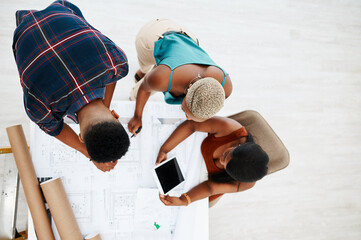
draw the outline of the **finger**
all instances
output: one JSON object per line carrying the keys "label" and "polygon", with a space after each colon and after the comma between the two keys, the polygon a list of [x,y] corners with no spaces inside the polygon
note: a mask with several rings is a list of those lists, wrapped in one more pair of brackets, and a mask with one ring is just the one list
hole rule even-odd
{"label": "finger", "polygon": [[168,205],[167,204],[164,199],[160,199],[160,200],[164,205]]}
{"label": "finger", "polygon": [[159,194],[159,198],[161,202],[162,200],[163,204],[166,204],[164,198],[164,194],[163,196],[160,192]]}
{"label": "finger", "polygon": [[161,158],[156,161],[156,165],[158,165],[159,164],[165,160],[167,160],[165,158]]}
{"label": "finger", "polygon": [[130,129],[130,132],[134,134],[137,134],[135,133],[136,129],[135,125],[132,125]]}
{"label": "finger", "polygon": [[165,199],[163,199],[164,204],[167,205],[171,205],[172,203],[172,201]]}
{"label": "finger", "polygon": [[128,130],[131,131],[132,126],[131,119],[128,123]]}
{"label": "finger", "polygon": [[131,122],[128,123],[128,128],[130,132],[134,134],[135,130],[134,124]]}
{"label": "finger", "polygon": [[131,132],[136,136],[139,132],[136,131],[140,128],[141,124],[142,123],[133,123],[135,124],[131,124]]}
{"label": "finger", "polygon": [[108,168],[112,168],[116,165],[112,162],[108,162],[104,164],[106,165],[105,166]]}

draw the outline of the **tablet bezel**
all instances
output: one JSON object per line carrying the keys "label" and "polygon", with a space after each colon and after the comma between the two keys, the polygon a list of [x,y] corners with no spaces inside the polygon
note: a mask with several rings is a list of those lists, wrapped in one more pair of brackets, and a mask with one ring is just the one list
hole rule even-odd
{"label": "tablet bezel", "polygon": [[[185,181],[185,179],[181,168],[179,164],[176,156],[172,156],[174,157],[171,157],[157,165],[152,169],[152,174],[157,185],[158,189],[159,190],[161,194],[165,195],[171,191]],[[163,189],[158,177],[157,172],[156,174],[156,169],[160,167],[168,162],[172,160],[172,159],[176,159],[174,160],[178,162],[177,163],[180,169],[181,173],[183,177],[183,181],[180,182],[167,192],[165,193],[164,194]]]}

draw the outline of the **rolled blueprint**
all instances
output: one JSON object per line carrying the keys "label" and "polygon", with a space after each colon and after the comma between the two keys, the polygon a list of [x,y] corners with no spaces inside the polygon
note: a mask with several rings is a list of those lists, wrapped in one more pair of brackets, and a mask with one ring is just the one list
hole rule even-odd
{"label": "rolled blueprint", "polygon": [[101,240],[101,238],[99,234],[90,234],[86,236],[85,239],[86,240]]}
{"label": "rolled blueprint", "polygon": [[78,226],[73,212],[66,194],[64,187],[60,178],[56,178],[44,182],[40,184],[47,202],[56,226],[61,239],[64,240],[83,240],[80,230]]}
{"label": "rolled blueprint", "polygon": [[18,170],[30,212],[33,220],[36,233],[39,240],[51,240],[55,239],[52,230],[51,226],[45,207],[34,168],[31,158],[27,143],[24,134],[23,129],[21,125],[16,125],[7,128],[7,133],[14,157]]}

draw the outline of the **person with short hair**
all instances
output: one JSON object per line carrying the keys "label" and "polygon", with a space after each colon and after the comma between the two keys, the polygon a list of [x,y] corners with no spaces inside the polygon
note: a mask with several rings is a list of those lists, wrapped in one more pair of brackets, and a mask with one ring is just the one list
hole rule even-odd
{"label": "person with short hair", "polygon": [[142,116],[144,107],[152,92],[159,91],[163,92],[164,96],[165,102],[169,104],[182,104],[182,108],[186,113],[187,118],[199,122],[204,121],[212,117],[223,107],[225,99],[229,97],[232,91],[232,85],[231,80],[226,71],[219,67],[199,45],[198,40],[191,31],[169,19],[157,19],[149,22],[144,26],[140,30],[136,37],[136,49],[140,68],[135,75],[137,82],[131,93],[130,100],[136,100],[136,105],[134,115],[128,124],[129,131],[136,135],[136,130],[142,126]]}
{"label": "person with short hair", "polygon": [[[13,50],[20,77],[21,85],[23,89],[25,110],[30,119],[38,125],[43,131],[82,153],[87,157],[102,171],[110,171],[117,164],[117,160],[127,152],[130,143],[128,135],[122,125],[117,119],[117,114],[109,109],[110,104],[117,81],[128,74],[128,62],[125,53],[115,44],[100,32],[91,26],[84,18],[79,8],[67,1],[56,1],[42,11],[30,10],[16,11],[16,18],[17,27],[14,33]],[[65,115],[80,125],[80,132],[79,137],[64,121]]]}
{"label": "person with short hair", "polygon": [[254,143],[252,136],[247,131],[244,126],[232,119],[221,117],[213,117],[203,122],[199,122],[188,120],[179,125],[162,146],[159,151],[156,163],[156,165],[167,159],[167,153],[173,149],[181,142],[196,131],[205,132],[210,133],[204,140],[201,145],[201,150],[208,172],[208,180],[201,183],[179,197],[175,197],[167,195],[160,195],[160,199],[165,205],[172,206],[179,206],[186,205],[198,200],[209,197],[210,206],[214,205],[224,193],[232,193],[247,190],[253,187],[257,181],[261,179],[267,174],[269,158],[267,154],[258,144]]}

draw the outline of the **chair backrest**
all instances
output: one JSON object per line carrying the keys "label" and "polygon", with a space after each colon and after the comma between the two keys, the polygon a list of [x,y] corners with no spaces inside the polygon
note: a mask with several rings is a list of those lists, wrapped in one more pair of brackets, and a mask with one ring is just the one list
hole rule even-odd
{"label": "chair backrest", "polygon": [[228,117],[237,121],[242,124],[246,128],[248,132],[252,134],[254,141],[261,146],[264,151],[268,154],[269,158],[268,170],[268,174],[278,171],[288,166],[290,159],[289,153],[288,151],[280,139],[273,130],[263,117],[257,112],[252,110],[248,110],[230,116]]}

